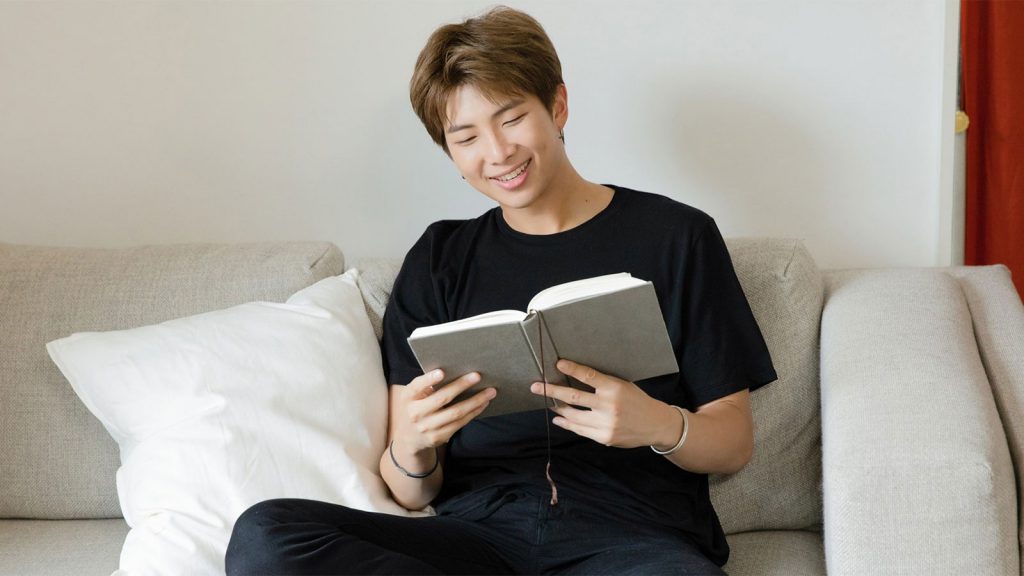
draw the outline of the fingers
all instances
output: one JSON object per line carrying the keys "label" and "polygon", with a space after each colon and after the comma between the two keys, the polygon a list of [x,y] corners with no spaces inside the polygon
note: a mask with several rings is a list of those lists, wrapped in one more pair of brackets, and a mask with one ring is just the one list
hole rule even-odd
{"label": "fingers", "polygon": [[424,415],[437,411],[451,403],[458,396],[471,388],[481,380],[480,374],[475,372],[471,372],[461,376],[442,386],[434,388],[434,392],[424,400]]}
{"label": "fingers", "polygon": [[587,436],[584,432],[584,426],[578,423],[573,422],[563,417],[556,417],[552,419],[552,423],[562,428],[576,433],[580,435]]}
{"label": "fingers", "polygon": [[[588,419],[592,417],[592,413],[565,407],[556,410],[560,415],[552,419],[553,424],[582,436],[592,439],[600,443],[608,445],[609,440],[608,435],[604,429],[599,426],[590,425]],[[563,411],[573,410],[576,413],[567,413]]]}
{"label": "fingers", "polygon": [[[558,385],[548,383],[546,386],[546,396],[559,400],[568,404],[590,408],[595,408],[597,400],[594,393],[587,392],[574,388],[568,386]],[[545,385],[541,382],[536,382],[531,385],[531,392],[541,395],[545,395]]]}
{"label": "fingers", "polygon": [[436,369],[414,378],[407,386],[407,389],[411,394],[412,399],[421,399],[430,395],[436,390],[435,386],[440,384],[444,375],[443,370]]}
{"label": "fingers", "polygon": [[553,421],[567,422],[576,425],[589,428],[600,428],[605,416],[593,410],[583,410],[569,406],[562,406],[549,409],[559,415]]}
{"label": "fingers", "polygon": [[580,364],[564,359],[560,359],[556,365],[559,371],[574,378],[579,381],[592,387],[597,388],[609,381],[610,377],[598,371],[591,367]]}
{"label": "fingers", "polygon": [[420,421],[416,423],[419,432],[427,436],[435,436],[440,440],[445,441],[474,418],[484,411],[496,394],[496,389],[489,388],[476,393],[470,397],[427,416]]}
{"label": "fingers", "polygon": [[474,410],[481,404],[486,404],[494,395],[494,389],[483,390],[453,406],[449,406],[454,399],[481,381],[479,373],[473,372],[465,374],[443,385],[431,384],[429,382],[438,382],[444,378],[433,375],[441,370],[435,370],[418,378],[423,378],[423,382],[416,382],[418,388],[409,390],[413,397],[408,404],[406,412],[409,423],[421,437],[429,434],[433,435],[440,428],[453,422],[462,420],[466,422],[482,410]]}
{"label": "fingers", "polygon": [[409,400],[417,401],[430,398],[430,403],[416,411],[425,414],[436,410],[450,402],[461,393],[480,381],[480,375],[475,372],[465,374],[446,384],[442,385],[444,373],[441,369],[435,369],[412,380],[407,387],[410,394]]}

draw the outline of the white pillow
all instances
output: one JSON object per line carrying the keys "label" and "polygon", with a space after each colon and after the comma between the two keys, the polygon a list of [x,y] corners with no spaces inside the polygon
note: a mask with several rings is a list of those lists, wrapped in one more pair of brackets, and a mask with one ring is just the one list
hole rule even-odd
{"label": "white pillow", "polygon": [[329,501],[364,510],[414,516],[392,500],[379,474],[378,462],[386,442],[387,388],[382,372],[380,350],[356,284],[358,272],[353,269],[300,290],[284,303],[255,302],[130,330],[79,333],[47,343],[48,352],[86,406],[97,417],[120,446],[121,464],[116,479],[120,505],[130,529],[121,553],[119,574],[224,574],[224,555],[235,519],[249,506],[267,498],[292,497]]}

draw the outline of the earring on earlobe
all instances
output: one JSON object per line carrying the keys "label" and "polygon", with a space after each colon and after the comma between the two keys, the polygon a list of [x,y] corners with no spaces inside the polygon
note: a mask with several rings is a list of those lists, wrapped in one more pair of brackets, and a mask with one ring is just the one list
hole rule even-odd
{"label": "earring on earlobe", "polygon": [[564,132],[561,128],[559,134],[559,138],[563,143],[563,144],[565,143]]}

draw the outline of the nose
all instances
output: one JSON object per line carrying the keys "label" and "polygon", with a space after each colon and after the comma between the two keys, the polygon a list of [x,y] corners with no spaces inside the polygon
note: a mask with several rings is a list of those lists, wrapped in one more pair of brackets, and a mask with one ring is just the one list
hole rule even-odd
{"label": "nose", "polygon": [[499,130],[490,135],[487,149],[488,153],[487,161],[492,164],[503,164],[515,154],[515,145],[508,140]]}

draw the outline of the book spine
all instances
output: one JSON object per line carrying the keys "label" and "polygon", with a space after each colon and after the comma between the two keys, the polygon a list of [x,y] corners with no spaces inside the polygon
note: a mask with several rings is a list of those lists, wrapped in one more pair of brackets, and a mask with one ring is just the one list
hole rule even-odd
{"label": "book spine", "polygon": [[565,381],[565,376],[557,370],[556,365],[559,356],[555,342],[551,338],[542,314],[540,310],[530,310],[527,317],[520,324],[537,366],[542,380],[546,378],[548,383],[561,383]]}

